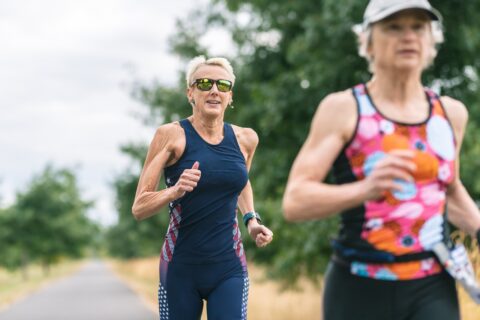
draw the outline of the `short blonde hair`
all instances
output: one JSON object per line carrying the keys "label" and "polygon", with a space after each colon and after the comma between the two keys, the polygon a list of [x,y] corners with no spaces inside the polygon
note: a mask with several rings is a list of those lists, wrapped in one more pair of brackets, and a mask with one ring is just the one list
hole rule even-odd
{"label": "short blonde hair", "polygon": [[[356,34],[357,38],[358,46],[358,55],[366,59],[369,65],[369,71],[374,74],[373,62],[373,58],[368,53],[368,48],[372,43],[372,25],[365,27],[360,24],[358,24],[352,27],[352,31]],[[441,23],[437,21],[431,21],[432,46],[430,54],[424,66],[424,70],[425,69],[432,65],[434,60],[438,53],[438,45],[444,42],[443,28]]]}
{"label": "short blonde hair", "polygon": [[189,62],[187,68],[186,72],[186,76],[187,88],[191,86],[192,82],[194,81],[193,76],[196,71],[202,66],[218,66],[223,68],[231,76],[233,85],[235,82],[235,76],[232,67],[230,63],[226,58],[220,57],[215,57],[207,59],[202,55],[194,58]]}

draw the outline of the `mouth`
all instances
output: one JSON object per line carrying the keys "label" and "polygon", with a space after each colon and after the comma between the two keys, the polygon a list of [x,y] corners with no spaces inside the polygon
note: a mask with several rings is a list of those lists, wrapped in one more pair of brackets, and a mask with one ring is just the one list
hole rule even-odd
{"label": "mouth", "polygon": [[403,50],[399,50],[398,53],[404,55],[410,55],[419,53],[416,51],[418,50],[409,49],[405,49]]}
{"label": "mouth", "polygon": [[206,102],[209,104],[220,105],[221,103],[220,101],[214,100],[207,100]]}

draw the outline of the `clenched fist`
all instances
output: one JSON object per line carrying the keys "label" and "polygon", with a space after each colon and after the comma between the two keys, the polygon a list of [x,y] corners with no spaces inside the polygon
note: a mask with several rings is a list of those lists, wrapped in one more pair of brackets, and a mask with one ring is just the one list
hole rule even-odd
{"label": "clenched fist", "polygon": [[197,168],[199,168],[199,163],[197,160],[193,165],[191,169],[185,169],[180,176],[176,184],[172,187],[174,194],[175,200],[182,197],[187,193],[185,192],[190,192],[194,190],[198,183],[201,177],[201,171]]}

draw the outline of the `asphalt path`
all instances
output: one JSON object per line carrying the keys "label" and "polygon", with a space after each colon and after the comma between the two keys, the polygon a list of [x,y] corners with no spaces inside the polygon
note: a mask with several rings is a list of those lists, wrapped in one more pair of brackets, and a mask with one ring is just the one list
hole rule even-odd
{"label": "asphalt path", "polygon": [[123,283],[119,280],[105,264],[100,261],[92,261],[87,264],[76,273],[69,277],[58,281],[19,301],[0,313],[0,320],[25,320],[29,319],[42,320],[158,320],[158,315],[152,311]]}

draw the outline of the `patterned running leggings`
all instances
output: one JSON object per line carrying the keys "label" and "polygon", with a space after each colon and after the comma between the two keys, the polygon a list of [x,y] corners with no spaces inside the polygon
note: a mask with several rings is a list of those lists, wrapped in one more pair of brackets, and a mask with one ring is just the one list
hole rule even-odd
{"label": "patterned running leggings", "polygon": [[247,307],[249,283],[248,275],[242,266],[239,260],[199,265],[191,264],[169,263],[160,259],[160,283],[158,293],[160,320],[195,320],[200,319],[203,307],[203,301],[207,301],[207,314],[209,320],[247,320]]}

